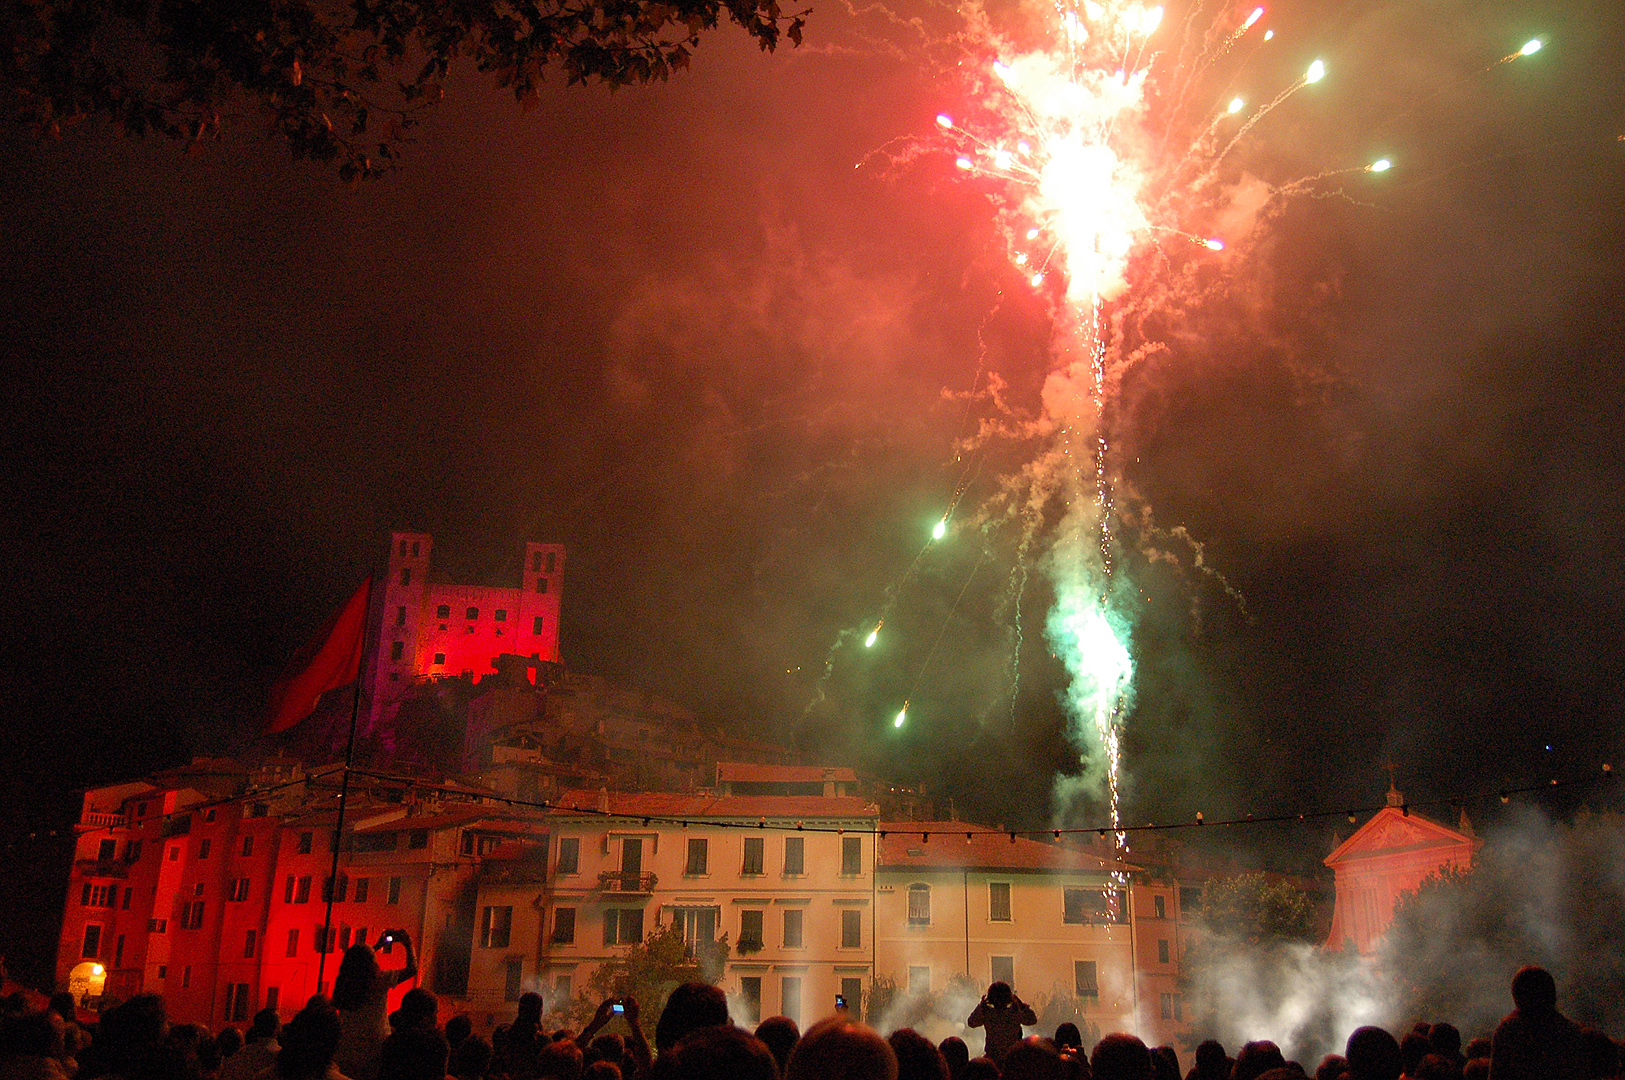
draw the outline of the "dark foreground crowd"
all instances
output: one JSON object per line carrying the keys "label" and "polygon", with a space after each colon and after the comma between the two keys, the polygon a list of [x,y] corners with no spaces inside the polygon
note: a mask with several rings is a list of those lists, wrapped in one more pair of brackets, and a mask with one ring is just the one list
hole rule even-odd
{"label": "dark foreground crowd", "polygon": [[[1172,1047],[1149,1048],[1131,1033],[1113,1033],[1086,1049],[1074,1024],[1064,1024],[1050,1037],[1022,1034],[1037,1018],[1007,987],[996,982],[967,1022],[985,1033],[985,1055],[973,1057],[965,1041],[954,1036],[937,1045],[910,1029],[884,1037],[841,1012],[802,1031],[787,1017],[768,1018],[752,1032],[731,1023],[722,991],[699,982],[678,987],[669,997],[654,1028],[653,1047],[644,1035],[637,1001],[607,1000],[581,1032],[547,1032],[541,1024],[541,998],[525,994],[513,1021],[496,1029],[490,1042],[475,1034],[466,1014],[439,1023],[434,995],[414,988],[375,1031],[372,1014],[401,973],[382,973],[368,957],[335,982],[335,999],[317,996],[283,1026],[273,1009],[259,1012],[245,1036],[231,1026],[214,1035],[196,1024],[167,1024],[161,997],[143,994],[107,1011],[92,1028],[76,1024],[73,998],[59,993],[45,1012],[22,1011],[17,1000],[0,1004],[0,1080],[495,1080],[1090,1080],[1294,1080],[1306,1077],[1366,1080],[1574,1080],[1621,1077],[1621,1048],[1604,1034],[1579,1028],[1557,1011],[1553,977],[1539,968],[1524,968],[1513,980],[1514,1009],[1490,1036],[1464,1041],[1449,1023],[1419,1024],[1400,1039],[1378,1027],[1361,1027],[1349,1037],[1344,1054],[1327,1056],[1312,1073],[1267,1041],[1247,1043],[1230,1056],[1217,1041],[1202,1042],[1187,1073]],[[615,1020],[625,1020],[626,1035],[603,1032]]]}

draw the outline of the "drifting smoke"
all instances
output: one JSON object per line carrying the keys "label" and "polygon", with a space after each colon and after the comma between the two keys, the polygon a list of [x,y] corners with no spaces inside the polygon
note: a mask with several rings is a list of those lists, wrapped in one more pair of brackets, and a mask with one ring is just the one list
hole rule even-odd
{"label": "drifting smoke", "polygon": [[1433,879],[1404,902],[1378,953],[1365,957],[1304,943],[1265,946],[1208,935],[1195,955],[1189,999],[1195,1008],[1196,1037],[1215,1037],[1232,1049],[1252,1039],[1272,1039],[1288,1057],[1310,1063],[1326,1053],[1341,1052],[1349,1033],[1371,1023],[1401,1034],[1417,1021],[1450,1021],[1468,1038],[1489,1032],[1511,1010],[1510,981],[1517,968],[1530,963],[1548,968],[1559,983],[1559,1008],[1574,1021],[1614,1032],[1625,1026],[1625,957],[1618,948],[1617,929],[1625,919],[1625,820],[1612,814],[1560,825],[1533,810],[1488,833],[1472,873],[1463,877]]}

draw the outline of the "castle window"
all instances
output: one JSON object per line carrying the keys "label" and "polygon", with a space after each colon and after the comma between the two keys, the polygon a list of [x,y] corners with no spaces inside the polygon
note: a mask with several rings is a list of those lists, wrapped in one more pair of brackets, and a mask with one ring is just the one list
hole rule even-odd
{"label": "castle window", "polygon": [[546,552],[544,568],[546,573],[551,574],[555,572],[556,562],[556,552]]}
{"label": "castle window", "polygon": [[507,611],[504,609],[497,609],[494,614],[495,621],[500,622],[506,622]]}
{"label": "castle window", "polygon": [[536,585],[536,594],[547,594],[549,590],[549,583],[547,578],[538,578]]}
{"label": "castle window", "polygon": [[532,554],[531,567],[532,572],[540,572],[542,561],[542,552],[535,552]]}
{"label": "castle window", "polygon": [[437,606],[437,618],[444,619],[450,619],[450,606],[445,604]]}
{"label": "castle window", "polygon": [[545,617],[539,615],[534,617],[533,624],[533,634],[538,635],[544,633],[545,621]]}
{"label": "castle window", "polygon": [[433,662],[437,665],[444,665],[446,661],[446,653],[435,653]]}
{"label": "castle window", "polygon": [[411,568],[407,567],[400,570],[400,587],[404,588],[409,587],[411,578]]}
{"label": "castle window", "polygon": [[403,658],[404,646],[404,642],[400,641],[393,641],[391,647],[390,657],[392,661],[398,661]]}
{"label": "castle window", "polygon": [[397,617],[396,621],[397,625],[405,626],[407,619],[407,611],[406,606],[402,605],[397,607]]}
{"label": "castle window", "polygon": [[413,541],[411,545],[411,555],[416,558],[420,553],[420,541]]}
{"label": "castle window", "polygon": [[466,617],[469,620],[477,620],[479,616],[479,609],[472,606],[467,608]]}

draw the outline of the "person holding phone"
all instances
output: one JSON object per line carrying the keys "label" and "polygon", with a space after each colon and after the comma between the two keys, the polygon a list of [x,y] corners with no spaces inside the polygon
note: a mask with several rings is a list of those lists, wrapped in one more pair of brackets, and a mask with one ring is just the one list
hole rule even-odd
{"label": "person holding phone", "polygon": [[593,1018],[574,1041],[584,1054],[589,1048],[595,1035],[612,1020],[619,1019],[625,1022],[629,1030],[625,1043],[628,1055],[637,1066],[640,1075],[647,1075],[652,1067],[652,1056],[649,1045],[639,1023],[639,1007],[635,997],[610,997],[602,1002],[596,1011]]}
{"label": "person holding phone", "polygon": [[394,929],[381,932],[377,945],[386,950],[396,942],[404,946],[406,963],[398,970],[386,971],[380,968],[374,949],[361,941],[346,950],[333,984],[332,1001],[342,1021],[342,1035],[334,1060],[340,1071],[352,1080],[373,1080],[377,1077],[384,1039],[387,1035],[388,994],[396,987],[418,975],[417,962],[410,937],[404,930]]}

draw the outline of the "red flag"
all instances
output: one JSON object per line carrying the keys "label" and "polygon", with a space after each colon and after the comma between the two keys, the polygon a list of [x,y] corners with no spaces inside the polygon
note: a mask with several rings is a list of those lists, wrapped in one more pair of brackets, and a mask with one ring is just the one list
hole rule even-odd
{"label": "red flag", "polygon": [[270,734],[285,731],[305,719],[315,710],[322,694],[354,682],[359,676],[372,582],[370,575],[295,663],[290,674],[272,687],[268,728]]}

